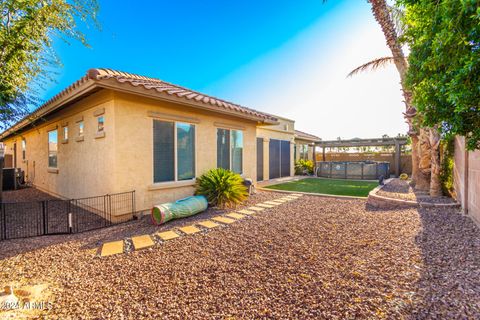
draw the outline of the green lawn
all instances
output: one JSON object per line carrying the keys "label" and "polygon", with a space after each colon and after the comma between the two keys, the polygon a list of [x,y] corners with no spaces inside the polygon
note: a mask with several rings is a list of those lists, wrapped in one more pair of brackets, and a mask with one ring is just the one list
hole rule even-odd
{"label": "green lawn", "polygon": [[268,186],[265,188],[302,192],[306,192],[339,195],[352,196],[367,197],[369,192],[373,189],[378,186],[378,182],[366,181],[361,181],[341,180],[329,179],[307,178],[306,179]]}

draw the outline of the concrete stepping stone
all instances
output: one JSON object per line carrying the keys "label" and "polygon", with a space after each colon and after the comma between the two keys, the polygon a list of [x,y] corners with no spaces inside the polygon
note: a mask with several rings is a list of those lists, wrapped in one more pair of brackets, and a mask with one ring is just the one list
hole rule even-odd
{"label": "concrete stepping stone", "polygon": [[214,217],[211,219],[225,224],[230,224],[236,221],[236,220],[230,218],[219,216],[218,217]]}
{"label": "concrete stepping stone", "polygon": [[123,253],[124,247],[124,242],[125,241],[121,240],[120,241],[116,241],[104,243],[101,250],[101,256],[103,257],[118,254]]}
{"label": "concrete stepping stone", "polygon": [[148,235],[144,235],[140,236],[132,237],[132,240],[133,246],[135,250],[139,250],[147,248],[152,246],[155,244],[151,237]]}
{"label": "concrete stepping stone", "polygon": [[267,204],[275,206],[279,205],[281,204],[273,201],[266,201],[262,203]]}
{"label": "concrete stepping stone", "polygon": [[280,204],[287,202],[287,200],[279,199],[270,200],[273,202],[282,203]]}
{"label": "concrete stepping stone", "polygon": [[275,205],[263,204],[265,203],[262,203],[255,205],[261,207],[266,208],[273,208],[274,206]]}
{"label": "concrete stepping stone", "polygon": [[242,209],[244,210],[240,210],[237,212],[244,214],[250,215],[255,214],[255,211],[248,210],[246,209]]}
{"label": "concrete stepping stone", "polygon": [[201,231],[201,230],[193,225],[189,225],[191,226],[186,226],[178,229],[186,234],[193,234]]}
{"label": "concrete stepping stone", "polygon": [[225,216],[236,219],[241,219],[245,217],[246,216],[238,213],[231,212],[233,213],[229,213],[225,215]]}
{"label": "concrete stepping stone", "polygon": [[158,231],[157,236],[164,241],[166,241],[174,239],[180,237],[180,235],[176,233],[175,232],[170,230],[171,231],[159,232]]}
{"label": "concrete stepping stone", "polygon": [[[258,207],[256,206],[251,206],[253,207],[249,207],[248,210],[261,211],[265,210],[265,208]],[[239,212],[241,212],[240,210]]]}
{"label": "concrete stepping stone", "polygon": [[202,221],[198,223],[197,224],[207,228],[209,229],[214,228],[220,225],[214,222],[209,220],[204,220],[206,221]]}

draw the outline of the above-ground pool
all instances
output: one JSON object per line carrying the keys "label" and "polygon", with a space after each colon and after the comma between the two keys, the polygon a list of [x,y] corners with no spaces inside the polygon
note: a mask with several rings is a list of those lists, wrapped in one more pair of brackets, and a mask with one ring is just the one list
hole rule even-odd
{"label": "above-ground pool", "polygon": [[316,175],[319,177],[342,179],[374,180],[379,179],[382,175],[385,179],[390,177],[390,162],[364,161],[358,161],[356,162],[317,162]]}

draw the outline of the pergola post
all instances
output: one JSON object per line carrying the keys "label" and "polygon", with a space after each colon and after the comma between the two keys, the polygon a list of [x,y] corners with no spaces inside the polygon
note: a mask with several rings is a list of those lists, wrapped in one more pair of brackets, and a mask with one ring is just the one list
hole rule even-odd
{"label": "pergola post", "polygon": [[323,147],[322,150],[322,161],[325,162],[326,160],[326,149],[325,151],[326,147]]}

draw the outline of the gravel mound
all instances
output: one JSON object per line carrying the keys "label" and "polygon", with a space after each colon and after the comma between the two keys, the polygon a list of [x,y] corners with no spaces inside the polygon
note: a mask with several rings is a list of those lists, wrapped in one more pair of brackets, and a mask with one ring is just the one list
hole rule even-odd
{"label": "gravel mound", "polygon": [[423,203],[431,203],[452,204],[456,202],[452,198],[444,196],[440,197],[431,197],[426,193],[415,191],[409,185],[408,181],[398,179],[394,179],[383,186],[377,193],[378,195],[390,198],[397,199],[416,201]]}

